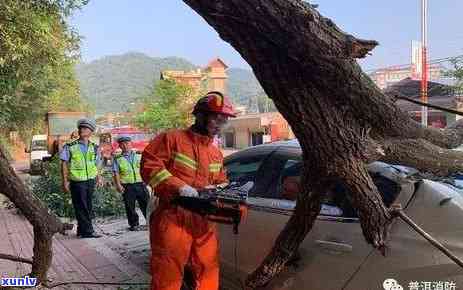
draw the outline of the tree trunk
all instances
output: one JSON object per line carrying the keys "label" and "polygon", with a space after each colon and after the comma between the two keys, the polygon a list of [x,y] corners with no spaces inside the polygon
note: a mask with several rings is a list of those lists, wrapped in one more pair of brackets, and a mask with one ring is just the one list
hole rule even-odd
{"label": "tree trunk", "polygon": [[[254,288],[265,285],[275,275],[280,272],[311,228],[320,209],[320,197],[332,181],[341,182],[350,192],[350,198],[359,215],[366,241],[383,251],[391,216],[383,204],[376,188],[364,167],[364,162],[379,159],[407,165],[414,165],[420,168],[433,164],[443,155],[438,153],[439,147],[452,148],[463,142],[462,130],[442,130],[422,127],[394,105],[394,98],[384,95],[361,69],[355,59],[366,55],[376,46],[377,42],[358,39],[341,31],[331,20],[323,17],[308,3],[297,0],[182,0],[204,18],[219,34],[221,38],[230,43],[250,65],[265,91],[291,126],[302,147],[305,169],[303,181],[304,189],[298,199],[296,210],[279,236],[271,252],[256,271],[247,278],[247,286]],[[389,138],[402,139],[424,139],[417,142],[421,145],[422,153],[431,154],[432,158],[418,162],[411,160],[407,154],[415,143],[408,141],[408,147],[397,142],[388,142]],[[445,151],[446,164],[442,163],[441,170],[453,156],[449,151]],[[461,165],[455,163],[451,170],[458,170]]]}
{"label": "tree trunk", "polygon": [[37,277],[39,281],[46,281],[47,277],[47,272],[51,265],[53,256],[52,245],[52,239],[53,235],[45,232],[37,227],[34,227],[34,241],[33,252],[34,254],[32,267],[31,276]]}
{"label": "tree trunk", "polygon": [[71,224],[64,224],[59,221],[56,216],[50,213],[46,206],[36,197],[35,197],[19,178],[9,164],[4,153],[4,149],[0,146],[0,183],[1,193],[5,194],[15,205],[28,220],[32,225],[34,229],[34,242],[32,268],[32,276],[36,277],[41,281],[46,280],[48,270],[51,264],[52,258],[52,238],[55,233],[63,233],[67,230],[73,229]]}

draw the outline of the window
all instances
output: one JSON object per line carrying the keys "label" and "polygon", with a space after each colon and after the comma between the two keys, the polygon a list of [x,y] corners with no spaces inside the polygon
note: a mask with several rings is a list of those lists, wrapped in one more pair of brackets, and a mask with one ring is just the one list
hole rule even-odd
{"label": "window", "polygon": [[263,161],[262,155],[257,157],[251,157],[239,159],[226,164],[226,168],[229,181],[245,182],[250,181],[255,181],[256,174],[260,167]]}
{"label": "window", "polygon": [[226,132],[225,134],[224,132],[225,140],[225,147],[228,148],[233,148],[235,145],[235,137],[233,132]]}
{"label": "window", "polygon": [[34,140],[33,142],[32,140],[31,149],[33,151],[40,151],[47,150],[47,141],[45,140]]}
{"label": "window", "polygon": [[264,133],[262,132],[254,132],[252,133],[251,134],[251,145],[254,146],[258,145],[263,144],[263,137]]}
{"label": "window", "polygon": [[[296,201],[298,195],[302,189],[301,184],[301,179],[303,167],[303,162],[299,159],[287,159],[285,163],[282,167],[281,174],[278,182],[277,193],[277,198],[292,201]],[[322,200],[322,205],[320,215],[340,217],[351,218],[357,218],[357,212],[352,206],[347,194],[348,194],[347,189],[341,184],[335,184],[331,189],[327,188],[327,191]],[[374,182],[381,194],[382,199],[386,207],[390,207],[399,194],[401,189],[400,185],[387,178],[377,174],[372,174],[373,182]]]}
{"label": "window", "polygon": [[284,165],[279,179],[278,190],[278,198],[294,201],[297,199],[297,196],[301,190],[301,179],[303,164],[301,160],[288,159]]}
{"label": "window", "polygon": [[230,182],[238,182],[243,184],[249,181],[254,182],[254,185],[248,193],[250,197],[261,197],[266,193],[268,186],[267,178],[265,178],[266,167],[274,149],[271,147],[254,147],[256,148],[245,150],[226,158],[224,163],[228,177]]}
{"label": "window", "polygon": [[[341,184],[335,184],[332,189],[327,192],[322,201],[322,208],[321,215],[340,216],[351,218],[357,218],[358,216],[356,211],[353,207],[347,195],[348,193],[346,188]],[[401,190],[401,186],[393,181],[381,175],[370,173],[374,182],[380,193],[385,206],[389,208],[397,197]]]}
{"label": "window", "polygon": [[320,214],[321,215],[343,217],[350,218],[354,218],[358,216],[356,212],[351,205],[350,201],[347,198],[347,191],[342,184],[336,184],[330,189],[328,189],[325,195],[322,199],[322,208]]}

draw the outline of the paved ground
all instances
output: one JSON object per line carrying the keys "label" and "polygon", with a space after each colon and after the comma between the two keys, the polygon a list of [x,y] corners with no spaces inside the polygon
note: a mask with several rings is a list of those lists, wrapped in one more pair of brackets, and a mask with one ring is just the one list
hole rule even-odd
{"label": "paved ground", "polygon": [[[80,239],[76,237],[75,228],[65,236],[59,234],[55,235],[53,246],[53,262],[49,274],[51,284],[69,281],[126,282],[149,282],[150,278],[149,271],[149,259],[150,255],[148,231],[129,232],[126,218],[120,216],[119,218],[96,221],[95,230],[104,236],[98,239]],[[15,210],[0,207],[0,227],[3,231],[4,238],[0,239],[0,253],[8,254],[28,258],[32,258],[33,235],[32,228],[28,221]],[[0,260],[0,276],[16,277],[27,275],[30,271],[30,265]],[[52,289],[148,289],[147,287],[139,286],[132,287],[124,286],[86,286],[69,285],[56,287]],[[14,162],[15,169],[20,178],[27,182],[31,178],[28,174],[28,161]],[[139,210],[140,222],[144,226],[145,221]],[[234,150],[225,150],[224,156],[231,154]]]}
{"label": "paved ground", "polygon": [[[125,236],[125,229],[122,225],[123,220],[119,220],[121,226],[118,234],[114,231],[100,239],[78,239],[72,231],[66,236],[57,234],[54,239],[53,248],[54,258],[49,274],[52,284],[67,281],[127,282],[149,282],[148,268],[145,259],[137,257],[135,253],[123,248],[124,244],[118,236]],[[32,228],[26,219],[17,213],[15,209],[0,209],[0,227],[6,234],[6,239],[0,239],[0,252],[7,254],[29,258],[33,255],[32,251],[33,239]],[[0,272],[3,276],[16,277],[28,274],[30,270],[30,265],[0,260]],[[117,289],[119,287],[85,286],[68,285],[54,289]],[[127,233],[126,239],[133,239],[134,236],[147,237],[146,230],[145,232]],[[112,222],[102,227],[97,227],[99,231],[108,231],[104,228],[112,228]],[[135,290],[144,288],[131,288]],[[150,256],[147,252],[145,257]],[[137,261],[138,265],[132,262]]]}
{"label": "paved ground", "polygon": [[[75,231],[71,231],[65,236],[56,233],[53,244],[53,260],[49,275],[52,284],[71,281],[110,282],[149,282],[150,278],[148,266],[149,258],[148,231],[128,232],[127,223],[123,217],[118,219],[99,221],[95,226],[97,231],[104,235],[101,239],[80,239],[76,237]],[[6,198],[0,194],[0,228],[3,232],[0,241],[0,253],[28,258],[32,258],[33,236],[32,226],[17,210],[1,206]],[[0,276],[17,277],[27,275],[31,269],[30,265],[2,260],[0,260]],[[96,286],[69,285],[56,287],[52,289],[147,289],[147,287],[137,286],[133,287],[125,286]],[[23,181],[28,182],[31,178],[28,174],[28,161],[20,161],[12,163],[16,172]],[[145,245],[146,250],[137,250],[137,244]],[[145,221],[140,212],[141,222]],[[126,241],[135,242],[129,245]]]}

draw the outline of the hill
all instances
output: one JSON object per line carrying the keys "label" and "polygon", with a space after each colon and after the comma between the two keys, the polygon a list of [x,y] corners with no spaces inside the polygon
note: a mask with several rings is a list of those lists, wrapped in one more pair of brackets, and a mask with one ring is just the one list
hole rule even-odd
{"label": "hill", "polygon": [[263,95],[263,90],[258,81],[251,70],[249,70],[238,68],[230,68],[227,72],[229,77],[228,86],[228,93],[232,99],[234,103],[248,106],[254,102],[254,98],[259,95]]}
{"label": "hill", "polygon": [[186,60],[177,57],[159,58],[150,57],[140,53],[129,53],[117,56],[108,56],[98,60],[93,61],[87,64],[80,64],[76,66],[77,76],[80,82],[82,96],[90,102],[95,108],[97,114],[102,114],[108,112],[123,112],[130,108],[130,104],[136,101],[137,98],[145,96],[152,90],[155,80],[159,80],[161,70],[169,69],[188,70],[193,69],[196,67]]}
{"label": "hill", "polygon": [[[138,98],[148,95],[155,83],[160,77],[160,72],[167,69],[172,70],[191,70],[197,67],[190,62],[184,59],[176,57],[159,58],[155,57],[151,57],[141,53],[127,53],[122,55],[104,57],[104,58],[87,63],[82,63],[76,66],[76,72],[80,83],[82,96],[94,107],[97,115],[103,114],[109,112],[124,112],[130,109],[131,103],[136,102]],[[235,103],[245,105],[249,105],[251,100],[263,91],[262,90],[252,71],[238,68],[230,68],[228,71],[229,78],[228,85],[228,91],[230,96]]]}

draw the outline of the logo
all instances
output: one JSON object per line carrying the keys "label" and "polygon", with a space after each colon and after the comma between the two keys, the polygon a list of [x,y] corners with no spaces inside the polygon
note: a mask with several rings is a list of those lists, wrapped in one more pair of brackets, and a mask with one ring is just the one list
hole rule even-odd
{"label": "logo", "polygon": [[389,279],[385,279],[383,283],[383,288],[386,290],[403,290],[403,287],[399,284],[398,283],[395,279],[387,278]]}
{"label": "logo", "polygon": [[3,277],[1,279],[0,286],[3,287],[13,287],[17,286],[28,287],[32,287],[36,286],[37,282],[37,278],[31,278],[28,276],[24,276],[26,277],[19,278],[11,277],[13,278]]}

